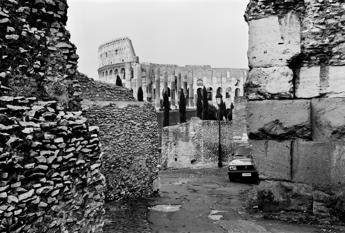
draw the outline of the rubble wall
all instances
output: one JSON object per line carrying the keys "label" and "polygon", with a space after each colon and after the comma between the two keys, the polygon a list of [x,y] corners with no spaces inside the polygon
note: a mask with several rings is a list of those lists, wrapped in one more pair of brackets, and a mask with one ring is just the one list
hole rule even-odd
{"label": "rubble wall", "polygon": [[[259,165],[260,173],[272,179],[281,179],[310,184],[317,186],[332,185],[344,185],[344,179],[345,167],[340,167],[345,157],[343,142],[345,134],[345,119],[343,115],[345,96],[344,70],[345,66],[345,37],[343,24],[345,7],[344,1],[290,0],[269,1],[265,0],[251,0],[247,7],[245,18],[249,26],[249,44],[248,57],[250,69],[245,87],[246,96],[249,101],[247,110],[248,134],[253,143],[256,154],[256,161]],[[276,144],[285,148],[277,152]]]}
{"label": "rubble wall", "polygon": [[126,88],[106,83],[99,82],[89,78],[85,75],[81,73],[78,72],[76,78],[80,87],[81,93],[81,97],[83,100],[96,101],[135,101],[132,91]]}
{"label": "rubble wall", "polygon": [[149,103],[137,102],[95,102],[84,112],[91,123],[100,127],[100,137],[103,151],[102,162],[102,173],[105,175],[107,184],[106,196],[107,200],[115,200],[132,198],[150,196],[155,191],[158,177],[159,145],[159,136],[157,115],[153,106]]}
{"label": "rubble wall", "polygon": [[[162,158],[161,163],[164,168],[193,168],[216,167],[218,163],[219,126],[218,121],[203,121],[198,118],[192,118],[189,122],[173,126],[163,128],[162,137]],[[246,144],[246,138],[242,138],[246,133],[244,130],[243,125],[237,124],[234,119],[233,124],[229,121],[221,121],[221,128],[222,161],[226,162],[231,154],[238,145]]]}
{"label": "rubble wall", "polygon": [[0,232],[102,232],[105,178],[100,172],[100,150],[97,127],[91,127],[85,117],[81,116],[81,112],[68,112],[80,110],[80,94],[78,82],[75,78],[77,63],[76,47],[69,41],[70,35],[65,27],[67,19],[67,0],[43,0],[29,1],[5,0],[0,3],[0,138]]}
{"label": "rubble wall", "polygon": [[0,232],[102,232],[103,216],[104,189],[105,181],[104,177],[100,172],[100,148],[98,136],[98,128],[90,126],[86,118],[82,117],[80,112],[65,112],[61,106],[55,101],[36,101],[36,98],[1,96],[0,101],[1,110],[0,117],[0,137],[1,143],[0,152]]}
{"label": "rubble wall", "polygon": [[54,1],[48,0],[31,1],[3,0],[0,5],[0,53],[1,57],[0,70],[1,83],[8,94],[16,96],[36,97],[40,99],[55,99],[62,103],[65,108],[74,109],[80,108],[79,104],[80,100],[77,84],[73,80],[76,73],[78,56],[76,53],[76,48],[70,41],[70,35],[65,27],[67,19],[67,4],[66,0],[58,0]]}

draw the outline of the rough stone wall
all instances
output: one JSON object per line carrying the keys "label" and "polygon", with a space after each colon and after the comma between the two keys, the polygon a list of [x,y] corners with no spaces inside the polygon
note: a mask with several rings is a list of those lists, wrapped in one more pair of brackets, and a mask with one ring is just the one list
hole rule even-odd
{"label": "rough stone wall", "polygon": [[86,118],[82,117],[80,112],[65,112],[61,106],[55,101],[36,101],[36,98],[1,96],[0,101],[1,110],[0,117],[0,139],[1,143],[0,152],[0,232],[101,232],[103,224],[102,220],[103,212],[104,189],[105,181],[104,177],[100,172],[100,151],[97,127],[90,127]]}
{"label": "rough stone wall", "polygon": [[135,101],[134,97],[132,92],[126,88],[117,86],[115,85],[102,83],[89,78],[83,74],[79,73],[78,74],[76,78],[80,87],[81,92],[81,96],[84,101],[86,100],[93,101]]}
{"label": "rough stone wall", "polygon": [[85,113],[91,123],[100,127],[100,137],[103,149],[102,164],[102,173],[105,175],[107,184],[106,196],[107,200],[115,200],[149,196],[153,194],[158,177],[159,145],[159,137],[157,117],[154,107],[150,103],[130,102],[120,102],[104,103],[103,101],[102,105],[97,104],[90,107]]}
{"label": "rough stone wall", "polygon": [[[162,156],[161,163],[164,168],[184,168],[189,167],[193,168],[212,167],[217,166],[218,160],[219,129],[219,125],[218,121],[203,121],[198,118],[192,118],[190,122],[173,126],[163,128],[162,137]],[[228,161],[229,156],[237,146],[247,144],[246,139],[246,131],[244,125],[240,125],[239,123],[242,119],[235,120],[234,118],[233,123],[229,122],[221,122],[221,135],[222,155],[222,159],[224,162]]]}
{"label": "rough stone wall", "polygon": [[344,75],[345,47],[344,20],[345,2],[338,0],[306,0],[302,1],[292,0],[271,1],[267,0],[251,0],[247,8],[245,17],[249,25],[249,45],[248,56],[250,69],[245,88],[248,104],[248,134],[256,151],[256,161],[259,165],[261,174],[273,179],[283,179],[306,183],[318,186],[330,185],[343,185],[345,168],[342,164],[345,157],[343,141],[345,133],[345,119],[343,115],[345,91]]}
{"label": "rough stone wall", "polygon": [[138,102],[134,101],[131,91],[125,88],[113,86],[114,85],[97,82],[80,75],[78,79],[80,84],[83,98],[82,105],[84,110],[83,114],[89,119],[91,124],[99,126],[100,130],[100,138],[102,146],[102,172],[105,176],[107,185],[106,196],[107,200],[115,200],[149,196],[157,189],[159,156],[159,129],[157,113],[154,108],[150,103]]}
{"label": "rough stone wall", "polygon": [[98,129],[90,126],[86,118],[82,117],[80,112],[69,112],[65,110],[80,110],[80,97],[79,86],[75,78],[78,57],[75,52],[76,48],[69,40],[70,36],[65,27],[67,19],[67,0],[38,0],[34,1],[18,0],[1,0],[0,6],[0,142],[0,232],[102,232],[104,192],[105,178],[100,172],[100,152],[98,134]]}
{"label": "rough stone wall", "polygon": [[34,96],[40,99],[56,99],[66,107],[70,109],[79,109],[79,98],[78,85],[72,81],[76,72],[78,56],[76,54],[76,48],[69,40],[70,36],[69,32],[65,29],[67,18],[67,5],[66,0],[58,0],[54,1],[48,0],[29,1],[19,0],[2,0],[0,6],[0,53],[1,57],[0,72],[1,84],[3,88],[8,94],[29,97]]}

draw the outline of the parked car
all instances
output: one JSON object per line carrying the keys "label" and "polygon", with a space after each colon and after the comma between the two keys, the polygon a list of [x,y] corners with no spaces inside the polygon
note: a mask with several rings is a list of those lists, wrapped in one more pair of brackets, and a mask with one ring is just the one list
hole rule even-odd
{"label": "parked car", "polygon": [[259,183],[259,177],[257,169],[256,169],[252,155],[252,151],[250,148],[244,147],[238,147],[232,155],[229,162],[228,169],[228,174],[230,182],[234,180],[249,180],[255,182],[255,183]]}

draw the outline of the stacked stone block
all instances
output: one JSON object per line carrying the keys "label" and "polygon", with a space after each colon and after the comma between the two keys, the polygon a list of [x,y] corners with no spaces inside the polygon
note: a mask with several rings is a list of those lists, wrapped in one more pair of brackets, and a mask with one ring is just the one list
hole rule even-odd
{"label": "stacked stone block", "polygon": [[247,110],[248,130],[249,137],[252,141],[257,163],[261,174],[267,178],[288,180],[320,186],[329,185],[344,185],[345,181],[343,161],[345,157],[343,150],[345,119],[344,115],[345,87],[344,75],[345,55],[345,36],[343,23],[344,19],[345,3],[339,0],[306,0],[302,1],[292,0],[271,1],[267,0],[251,0],[247,8],[245,17],[249,25],[249,45],[248,56],[250,69],[245,87],[246,95],[249,102]]}
{"label": "stacked stone block", "polygon": [[100,172],[101,163],[100,158],[100,148],[98,136],[98,128],[89,126],[87,119],[81,116],[81,112],[67,112],[55,101],[37,101],[35,97],[31,98],[6,96],[0,96],[0,138],[1,142],[0,151],[0,232],[102,232],[102,224],[105,178]]}

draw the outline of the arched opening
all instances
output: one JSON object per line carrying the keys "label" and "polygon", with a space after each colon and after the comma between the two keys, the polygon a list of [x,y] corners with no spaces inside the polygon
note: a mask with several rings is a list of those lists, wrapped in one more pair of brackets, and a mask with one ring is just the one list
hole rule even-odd
{"label": "arched opening", "polygon": [[222,89],[223,88],[219,87],[218,86],[216,94],[221,94],[222,96]]}
{"label": "arched opening", "polygon": [[226,94],[225,98],[231,98],[231,87],[228,87],[226,90]]}
{"label": "arched opening", "polygon": [[118,69],[115,69],[114,73],[116,77],[118,74]]}
{"label": "arched opening", "polygon": [[212,101],[213,94],[213,90],[212,87],[208,87],[210,88],[207,88],[207,99],[210,101]]}
{"label": "arched opening", "polygon": [[113,74],[113,70],[110,70],[109,75],[112,76]]}
{"label": "arched opening", "polygon": [[108,71],[105,72],[106,78],[108,75]]}
{"label": "arched opening", "polygon": [[134,78],[134,71],[132,67],[130,67],[130,76],[131,74],[130,79],[132,79]]}
{"label": "arched opening", "polygon": [[236,88],[235,91],[235,98],[236,100],[239,96],[240,98],[240,88]]}
{"label": "arched opening", "polygon": [[122,67],[120,72],[122,76],[122,79],[125,79],[125,74],[126,76],[125,71],[125,69],[123,68]]}

